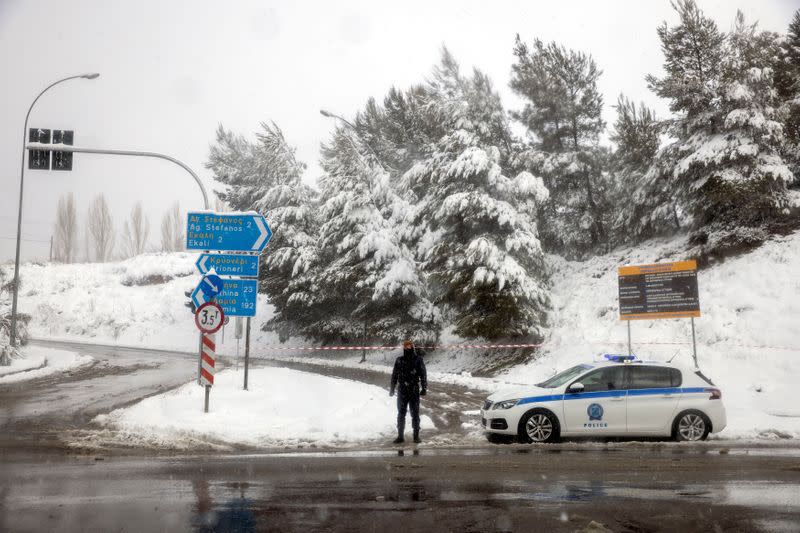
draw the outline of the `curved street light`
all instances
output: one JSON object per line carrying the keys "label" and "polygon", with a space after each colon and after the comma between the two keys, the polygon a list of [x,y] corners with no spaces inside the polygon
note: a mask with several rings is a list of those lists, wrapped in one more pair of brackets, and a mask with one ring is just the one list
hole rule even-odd
{"label": "curved street light", "polygon": [[19,199],[17,229],[14,276],[13,283],[12,312],[10,330],[10,342],[12,347],[16,346],[17,318],[17,308],[19,281],[20,249],[21,239],[21,227],[23,203],[24,173],[26,142],[28,131],[28,123],[31,112],[40,97],[53,87],[64,82],[75,79],[85,79],[92,80],[99,77],[100,73],[85,73],[85,74],[70,76],[56,81],[50,84],[38,94],[31,104],[26,114],[23,132],[19,194]]}
{"label": "curved street light", "polygon": [[[320,109],[320,114],[325,117],[341,121],[348,126],[352,133],[358,137],[360,144],[368,150],[377,165],[385,172],[386,170],[377,154],[369,144],[369,143],[364,140],[359,133],[357,127],[351,122],[341,116],[324,109]],[[359,150],[350,139],[350,143],[358,154]]]}

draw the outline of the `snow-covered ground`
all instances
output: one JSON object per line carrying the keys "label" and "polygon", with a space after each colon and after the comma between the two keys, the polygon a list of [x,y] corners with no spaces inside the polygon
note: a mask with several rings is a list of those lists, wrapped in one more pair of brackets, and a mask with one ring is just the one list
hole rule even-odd
{"label": "snow-covered ground", "polygon": [[[702,316],[696,320],[699,365],[723,390],[730,424],[720,437],[739,438],[800,437],[800,409],[790,393],[800,375],[800,232],[768,242],[754,251],[699,271],[699,282]],[[198,284],[194,254],[150,254],[117,263],[81,265],[23,265],[22,311],[34,315],[29,329],[34,337],[71,339],[83,341],[195,351],[198,337],[182,293]],[[684,238],[651,241],[635,248],[622,249],[582,262],[572,262],[550,255],[553,309],[544,348],[531,361],[512,365],[493,378],[479,378],[468,374],[499,353],[465,349],[440,351],[430,356],[429,367],[431,381],[457,383],[491,392],[510,383],[534,383],[558,370],[606,352],[626,352],[627,327],[617,316],[617,266],[683,259]],[[691,332],[689,319],[632,322],[633,351],[643,359],[666,360],[675,357],[675,362],[691,366]],[[261,331],[257,325],[271,317],[271,308],[262,297],[259,302],[258,318],[252,329],[252,352],[255,357],[274,357],[343,366],[359,366],[360,352],[316,352],[273,350],[277,336]],[[368,367],[388,372],[398,351],[368,353]],[[228,327],[225,339],[218,335],[218,351],[229,356],[236,352],[232,326]],[[446,333],[443,342],[466,342]],[[303,340],[292,340],[287,345],[304,345]]]}
{"label": "snow-covered ground", "polygon": [[82,356],[72,352],[64,350],[28,345],[21,348],[20,357],[11,358],[11,366],[0,366],[0,385],[18,382],[36,378],[40,378],[60,372],[65,372],[91,363],[94,359],[89,356]]}
{"label": "snow-covered ground", "polygon": [[[211,393],[209,414],[203,412],[204,389],[193,382],[172,391],[145,399],[133,406],[99,416],[94,420],[103,426],[116,431],[118,441],[179,449],[191,447],[201,442],[223,446],[239,444],[256,446],[351,445],[379,438],[386,439],[395,434],[396,407],[394,398],[390,397],[385,389],[363,383],[281,368],[251,370],[249,391],[242,390],[241,373],[230,370],[217,373]],[[421,419],[422,429],[434,429],[433,420],[423,415]]]}

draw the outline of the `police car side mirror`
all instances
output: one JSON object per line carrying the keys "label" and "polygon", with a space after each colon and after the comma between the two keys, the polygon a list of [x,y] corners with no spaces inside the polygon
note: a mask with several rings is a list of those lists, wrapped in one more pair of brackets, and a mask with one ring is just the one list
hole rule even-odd
{"label": "police car side mirror", "polygon": [[579,393],[584,391],[584,386],[583,384],[579,382],[575,382],[568,387],[567,392],[570,393]]}

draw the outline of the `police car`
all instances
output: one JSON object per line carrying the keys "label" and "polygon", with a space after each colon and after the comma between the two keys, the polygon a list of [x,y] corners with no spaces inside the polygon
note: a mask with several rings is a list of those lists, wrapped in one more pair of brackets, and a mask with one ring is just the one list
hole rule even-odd
{"label": "police car", "polygon": [[699,371],[686,370],[667,363],[641,361],[634,356],[606,355],[601,361],[574,366],[536,385],[493,394],[485,401],[481,413],[483,426],[490,442],[500,442],[509,436],[515,436],[522,442],[555,442],[561,437],[629,436],[634,437],[671,437],[680,441],[697,441],[706,439],[708,434],[722,431],[726,425],[726,414],[720,389]]}

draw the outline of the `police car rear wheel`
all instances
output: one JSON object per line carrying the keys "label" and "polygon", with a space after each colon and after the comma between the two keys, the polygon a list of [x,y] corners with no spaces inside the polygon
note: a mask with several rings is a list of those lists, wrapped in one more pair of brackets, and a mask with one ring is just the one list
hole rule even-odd
{"label": "police car rear wheel", "polygon": [[529,412],[521,419],[518,432],[520,441],[526,443],[539,443],[554,442],[558,439],[560,431],[557,420],[553,414],[543,410],[539,410]]}
{"label": "police car rear wheel", "polygon": [[708,418],[698,411],[689,411],[679,414],[674,424],[673,435],[676,440],[692,442],[705,440],[710,432],[710,424]]}

